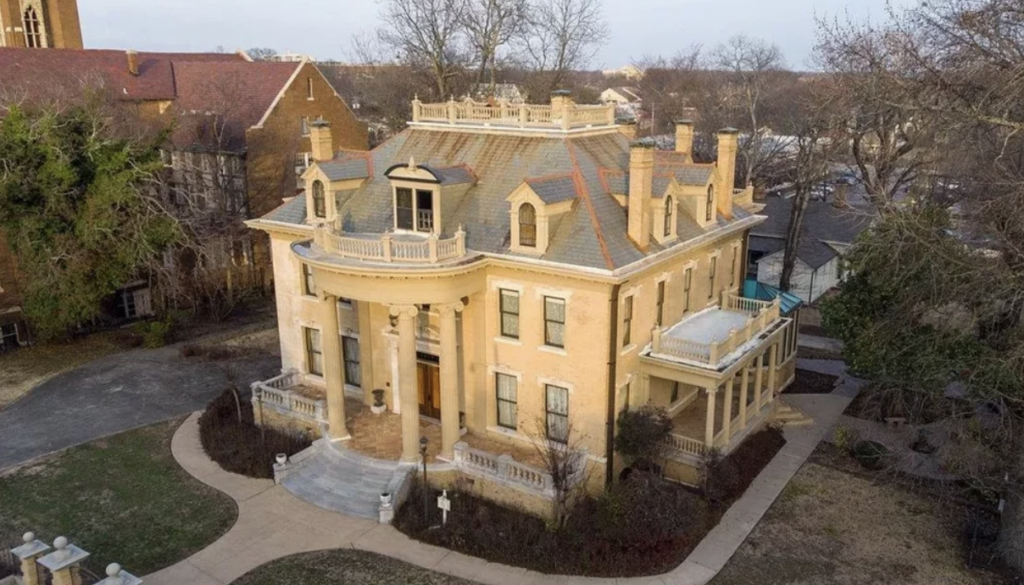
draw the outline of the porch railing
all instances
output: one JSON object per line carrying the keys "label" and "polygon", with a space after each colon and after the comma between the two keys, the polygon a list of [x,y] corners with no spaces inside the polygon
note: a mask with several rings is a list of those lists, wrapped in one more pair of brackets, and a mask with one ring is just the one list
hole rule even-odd
{"label": "porch railing", "polygon": [[460,101],[451,100],[443,103],[423,103],[418,100],[412,101],[412,114],[413,122],[420,123],[424,122],[457,125],[479,125],[483,126],[500,125],[525,128],[560,128],[565,130],[595,126],[611,126],[615,124],[615,104],[603,105],[578,105],[570,101],[562,101],[551,105],[511,104],[506,100],[500,99],[493,105],[472,100],[468,98]]}
{"label": "porch railing", "polygon": [[746,313],[748,316],[742,327],[730,330],[728,336],[723,340],[707,344],[681,339],[665,334],[669,327],[655,328],[652,333],[652,353],[665,355],[690,361],[716,368],[721,360],[746,343],[754,339],[770,325],[780,318],[778,299],[770,303],[739,297],[735,298],[723,299],[725,309]]}
{"label": "porch railing", "polygon": [[722,308],[741,312],[745,312],[752,315],[759,315],[763,310],[767,312],[770,322],[778,318],[780,314],[780,299],[777,298],[771,301],[764,301],[743,297],[735,293],[723,291],[722,294],[721,304]]}
{"label": "porch railing", "polygon": [[672,450],[699,457],[705,452],[706,447],[703,441],[675,434],[671,434],[668,438],[666,446]]}
{"label": "porch railing", "polygon": [[384,234],[368,237],[348,236],[335,233],[328,226],[320,226],[314,229],[314,242],[330,254],[355,259],[391,263],[434,263],[463,257],[466,253],[465,242],[465,233],[460,226],[452,238],[441,239],[432,234],[424,239],[410,241],[397,239],[393,234]]}
{"label": "porch railing", "polygon": [[539,495],[549,498],[555,496],[552,476],[544,470],[516,461],[508,454],[498,455],[470,447],[467,443],[459,441],[454,447],[454,464],[457,469],[464,472],[509,485],[526,489]]}
{"label": "porch railing", "polygon": [[295,392],[291,389],[299,384],[299,373],[293,370],[289,370],[276,377],[260,382],[255,382],[251,385],[252,393],[252,401],[254,408],[270,408],[288,416],[311,421],[326,421],[324,400],[311,399]]}

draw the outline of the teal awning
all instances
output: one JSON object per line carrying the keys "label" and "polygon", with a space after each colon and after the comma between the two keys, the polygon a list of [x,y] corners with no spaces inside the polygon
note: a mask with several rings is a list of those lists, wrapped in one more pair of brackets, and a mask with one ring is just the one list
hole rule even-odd
{"label": "teal awning", "polygon": [[776,287],[750,279],[744,281],[743,297],[764,301],[771,301],[778,297],[781,298],[780,306],[780,310],[783,316],[789,316],[801,307],[803,303],[800,298],[787,292],[782,291]]}

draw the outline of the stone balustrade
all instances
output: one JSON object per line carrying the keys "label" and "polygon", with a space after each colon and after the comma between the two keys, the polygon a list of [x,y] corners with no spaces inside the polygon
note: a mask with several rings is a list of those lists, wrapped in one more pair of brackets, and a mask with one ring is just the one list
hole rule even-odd
{"label": "stone balustrade", "polygon": [[[67,538],[60,536],[55,539],[52,548],[36,538],[34,533],[30,532],[23,535],[23,544],[10,549],[11,554],[19,560],[21,575],[13,578],[15,583],[22,585],[42,585],[47,582],[56,585],[81,585],[83,581],[81,573],[81,563],[91,554],[70,543]],[[98,582],[97,585],[139,585],[144,581],[123,570],[119,564],[113,563],[106,567],[106,578]],[[50,572],[49,579],[43,570]],[[7,579],[0,579],[1,583]]]}
{"label": "stone balustrade", "polygon": [[269,408],[291,417],[314,422],[326,422],[326,407],[324,401],[305,397],[291,389],[298,385],[300,379],[297,371],[289,370],[276,377],[263,381],[254,382],[251,386],[253,408],[258,411],[262,408]]}
{"label": "stone balustrade", "polygon": [[525,489],[548,498],[554,497],[555,493],[552,477],[547,471],[515,461],[512,457],[506,454],[498,455],[470,447],[466,442],[457,442],[454,448],[454,464],[456,468],[465,473],[504,484]]}
{"label": "stone balustrade", "polygon": [[479,102],[467,98],[460,101],[451,100],[444,103],[422,103],[417,99],[412,102],[413,122],[471,126],[500,126],[526,128],[572,129],[611,126],[615,125],[615,104],[601,105],[579,105],[567,100],[554,105],[510,104],[505,100],[498,100],[495,105]]}
{"label": "stone balustrade", "polygon": [[704,454],[706,447],[703,441],[676,434],[670,434],[666,442],[666,446],[669,450],[694,456],[699,457]]}
{"label": "stone balustrade", "polygon": [[466,256],[465,233],[461,227],[455,232],[454,237],[442,239],[433,234],[424,238],[410,236],[406,239],[391,233],[367,235],[348,235],[335,233],[331,228],[325,225],[316,227],[314,231],[314,243],[331,255],[367,261],[389,263],[436,263],[459,258]]}

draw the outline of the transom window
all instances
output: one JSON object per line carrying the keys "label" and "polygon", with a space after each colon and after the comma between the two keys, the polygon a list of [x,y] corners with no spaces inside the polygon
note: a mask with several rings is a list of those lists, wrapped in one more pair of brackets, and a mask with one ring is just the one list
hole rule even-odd
{"label": "transom window", "polygon": [[303,327],[306,353],[307,369],[310,374],[321,376],[323,375],[323,360],[320,330],[311,328]]}
{"label": "transom window", "polygon": [[692,283],[692,268],[687,268],[684,272],[683,284],[684,290],[684,303],[683,312],[685,313],[690,311],[690,294]]}
{"label": "transom window", "polygon": [[37,13],[34,7],[30,6],[24,11],[23,18],[24,31],[26,43],[26,47],[31,48],[43,48],[43,39],[41,23]]}
{"label": "transom window", "polygon": [[312,183],[314,212],[315,216],[319,218],[326,218],[326,202],[324,185],[321,181],[317,180]]}
{"label": "transom window", "polygon": [[717,266],[717,256],[711,256],[709,259],[709,270],[708,275],[709,281],[708,298],[711,299],[714,297],[715,291],[715,282]]}
{"label": "transom window", "polygon": [[517,407],[518,381],[516,377],[508,374],[496,373],[497,422],[499,426],[512,429],[517,429]]}
{"label": "transom window", "polygon": [[536,221],[536,210],[532,204],[525,203],[519,207],[519,245],[526,247],[536,247],[537,228]]}
{"label": "transom window", "polygon": [[419,189],[415,190],[404,187],[398,187],[395,191],[396,219],[396,229],[424,232],[432,232],[434,226],[433,191]]}
{"label": "transom window", "polygon": [[665,293],[665,282],[664,280],[657,283],[656,327],[661,327],[663,324]]}
{"label": "transom window", "polygon": [[567,388],[546,384],[546,434],[548,439],[562,443],[567,443],[569,438],[568,397],[569,393]]}
{"label": "transom window", "polygon": [[342,336],[342,349],[344,365],[345,381],[349,386],[361,387],[361,373],[359,347],[359,340],[353,337]]}
{"label": "transom window", "polygon": [[673,212],[674,206],[671,196],[666,197],[664,216],[664,222],[663,231],[664,237],[669,237],[672,232],[672,224],[674,220]]}
{"label": "transom window", "polygon": [[714,212],[714,186],[709,186],[707,194],[706,207],[706,221],[710,222],[713,218]]}
{"label": "transom window", "polygon": [[633,315],[633,296],[625,297],[623,311],[623,346],[625,347],[631,344],[631,334]]}
{"label": "transom window", "polygon": [[303,264],[302,266],[304,281],[304,294],[308,296],[316,296],[317,293],[316,288],[315,281],[312,269],[308,264]]}
{"label": "transom window", "polygon": [[500,330],[501,336],[515,339],[519,339],[519,293],[513,290],[501,289],[500,293],[499,306],[501,323],[500,324]]}
{"label": "transom window", "polygon": [[566,316],[565,311],[566,305],[564,299],[549,297],[544,297],[545,345],[560,348],[564,348],[564,339]]}

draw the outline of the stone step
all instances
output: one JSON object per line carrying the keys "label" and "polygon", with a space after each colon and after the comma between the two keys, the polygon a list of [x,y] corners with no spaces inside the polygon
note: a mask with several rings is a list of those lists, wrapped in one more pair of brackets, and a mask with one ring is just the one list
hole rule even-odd
{"label": "stone step", "polygon": [[326,445],[321,449],[303,460],[281,482],[282,486],[297,497],[325,509],[350,515],[374,519],[378,517],[379,497],[382,492],[386,491],[397,467],[397,462],[380,461],[346,451],[333,445]]}

